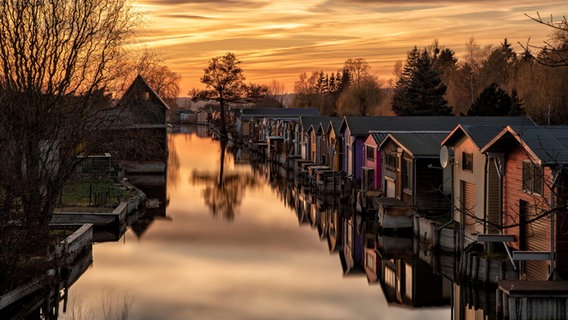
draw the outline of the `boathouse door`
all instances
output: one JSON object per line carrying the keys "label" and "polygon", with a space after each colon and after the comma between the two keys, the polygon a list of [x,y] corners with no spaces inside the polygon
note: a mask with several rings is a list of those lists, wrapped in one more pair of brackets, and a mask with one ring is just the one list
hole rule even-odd
{"label": "boathouse door", "polygon": [[396,190],[395,185],[396,187],[395,181],[389,178],[386,178],[385,181],[386,197],[389,198],[395,198],[396,196]]}
{"label": "boathouse door", "polygon": [[465,232],[464,237],[465,245],[469,244],[475,240],[473,236],[477,234],[476,230],[475,207],[476,207],[475,196],[475,184],[464,181],[461,181],[461,194],[460,209],[462,213],[463,218],[462,223],[464,224],[464,228]]}

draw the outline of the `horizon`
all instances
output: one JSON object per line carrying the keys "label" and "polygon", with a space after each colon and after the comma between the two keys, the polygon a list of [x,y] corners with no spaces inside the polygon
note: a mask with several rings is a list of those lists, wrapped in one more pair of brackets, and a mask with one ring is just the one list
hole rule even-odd
{"label": "horizon", "polygon": [[145,16],[144,27],[137,45],[155,50],[165,58],[164,64],[181,76],[179,97],[185,97],[192,88],[204,89],[200,79],[210,59],[232,51],[241,62],[247,83],[269,84],[274,80],[285,86],[285,92],[293,94],[295,82],[303,72],[310,74],[314,71],[337,72],[348,58],[363,58],[370,64],[372,73],[385,83],[392,78],[396,61],[405,61],[407,52],[415,46],[422,48],[430,46],[436,39],[440,46],[454,50],[457,58],[462,61],[467,43],[472,37],[481,47],[501,45],[505,37],[517,53],[522,50],[521,44],[541,45],[552,35],[553,29],[531,20],[528,16],[537,17],[537,12],[546,22],[552,17],[555,23],[568,14],[568,3],[557,1],[542,1],[535,5],[533,1],[414,1],[402,3],[390,0],[364,1],[325,1],[273,3],[259,0],[196,1],[174,0],[140,0],[135,3],[136,10]]}

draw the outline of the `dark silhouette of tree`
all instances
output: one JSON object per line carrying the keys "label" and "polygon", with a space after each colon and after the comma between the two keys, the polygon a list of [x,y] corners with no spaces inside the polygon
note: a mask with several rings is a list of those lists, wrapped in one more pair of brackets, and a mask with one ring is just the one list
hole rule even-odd
{"label": "dark silhouette of tree", "polygon": [[497,86],[497,84],[493,83],[483,91],[467,113],[467,116],[515,116],[523,114],[522,108],[522,104],[517,95],[516,91],[513,91],[513,97],[509,96],[506,92]]}
{"label": "dark silhouette of tree", "polygon": [[202,193],[205,204],[209,207],[211,214],[215,217],[219,216],[228,221],[234,221],[239,207],[247,190],[252,188],[256,188],[259,184],[253,175],[240,172],[235,172],[225,173],[225,157],[227,145],[227,141],[220,140],[220,164],[218,173],[201,172],[193,171],[193,183],[199,182],[206,183]]}
{"label": "dark silhouette of tree", "polygon": [[444,96],[446,88],[440,77],[440,72],[434,68],[434,64],[431,56],[426,49],[420,52],[416,47],[408,53],[406,64],[400,77],[397,82],[393,99],[392,109],[397,115],[404,116],[451,115],[452,109],[448,106]]}
{"label": "dark silhouette of tree", "polygon": [[[45,1],[5,0],[0,5],[0,114],[0,164],[0,247],[10,245],[10,250],[0,250],[16,255],[24,253],[43,255],[47,252],[49,224],[57,198],[65,182],[73,172],[79,160],[77,156],[89,154],[94,141],[93,136],[104,124],[98,116],[102,110],[109,107],[109,94],[122,85],[127,75],[122,67],[125,63],[123,46],[131,36],[137,19],[126,0]],[[0,256],[0,286],[18,264],[12,264]],[[14,229],[20,230],[23,241],[10,242]]]}
{"label": "dark silhouette of tree", "polygon": [[554,30],[552,38],[540,46],[532,45],[528,44],[524,46],[525,52],[530,53],[532,49],[536,49],[539,53],[535,56],[531,54],[538,62],[544,65],[554,67],[564,67],[568,66],[568,21],[566,17],[562,17],[559,21],[554,21],[552,15],[549,20],[543,19],[537,11],[537,16],[535,17],[527,15],[529,18],[538,23],[546,26]]}
{"label": "dark silhouette of tree", "polygon": [[143,51],[139,57],[134,57],[135,64],[132,69],[134,72],[132,76],[133,80],[138,75],[142,75],[149,84],[156,92],[168,105],[172,109],[177,106],[176,99],[179,95],[179,84],[182,77],[168,68],[161,53],[147,49]]}
{"label": "dark silhouette of tree", "polygon": [[517,60],[517,55],[506,38],[502,44],[490,52],[488,57],[483,63],[479,71],[479,84],[481,88],[487,88],[490,84],[495,83],[501,86],[507,85],[514,73]]}
{"label": "dark silhouette of tree", "polygon": [[227,139],[227,129],[225,115],[225,102],[232,101],[241,98],[245,91],[245,76],[243,71],[239,65],[243,62],[238,60],[232,52],[225,55],[212,58],[209,62],[209,64],[204,70],[204,74],[200,81],[212,90],[208,92],[210,97],[214,97],[219,103],[220,107],[220,119],[221,123],[220,134],[222,139]]}

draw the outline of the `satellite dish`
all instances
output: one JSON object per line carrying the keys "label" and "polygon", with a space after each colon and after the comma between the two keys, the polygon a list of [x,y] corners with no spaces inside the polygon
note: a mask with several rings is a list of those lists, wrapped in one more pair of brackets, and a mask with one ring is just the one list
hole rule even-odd
{"label": "satellite dish", "polygon": [[441,163],[442,168],[446,168],[448,165],[450,161],[450,152],[447,146],[442,146],[442,147],[439,154],[440,165]]}

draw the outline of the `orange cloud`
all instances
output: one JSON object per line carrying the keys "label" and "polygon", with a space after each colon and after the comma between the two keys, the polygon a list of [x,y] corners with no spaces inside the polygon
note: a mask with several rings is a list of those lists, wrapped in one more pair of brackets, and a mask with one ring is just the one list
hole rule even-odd
{"label": "orange cloud", "polygon": [[182,96],[192,88],[203,88],[199,81],[210,58],[232,52],[242,60],[247,82],[268,83],[273,79],[286,85],[286,90],[291,92],[300,72],[318,71],[333,72],[340,68],[347,58],[365,58],[371,65],[374,72],[382,79],[391,78],[393,66],[396,61],[405,59],[407,51],[415,45],[421,47],[429,45],[437,38],[441,45],[453,49],[459,57],[463,54],[466,42],[472,37],[479,43],[498,45],[505,37],[520,51],[519,43],[525,43],[530,37],[533,43],[540,43],[547,38],[551,30],[530,20],[525,14],[536,15],[537,11],[544,16],[552,15],[558,17],[568,14],[568,3],[561,1],[541,1],[537,4],[532,1],[413,1],[401,3],[397,1],[340,1],[331,3],[327,1],[288,1],[282,2],[237,0],[215,1],[150,0],[138,2],[139,9],[146,16],[146,24],[139,40],[142,45],[166,52],[168,66],[182,76]]}

